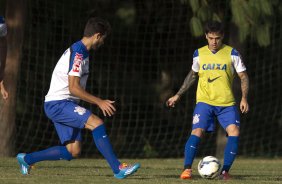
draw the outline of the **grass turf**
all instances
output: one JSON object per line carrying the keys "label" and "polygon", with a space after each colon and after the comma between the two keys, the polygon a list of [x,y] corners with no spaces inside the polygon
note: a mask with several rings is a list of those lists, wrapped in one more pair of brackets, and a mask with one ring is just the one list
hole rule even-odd
{"label": "grass turf", "polygon": [[[0,184],[11,183],[45,184],[69,183],[93,183],[104,184],[108,183],[137,184],[145,184],[149,183],[156,184],[192,183],[208,183],[221,183],[224,181],[218,180],[207,180],[203,179],[198,175],[196,167],[199,160],[196,159],[193,166],[193,179],[188,181],[179,179],[179,176],[182,170],[182,159],[142,159],[138,160],[122,159],[121,161],[129,163],[137,162],[141,163],[141,168],[134,175],[122,180],[115,179],[110,169],[105,160],[101,159],[79,159],[68,162],[69,161],[49,161],[37,163],[35,167],[27,177],[20,174],[18,163],[15,158],[0,158]],[[230,184],[237,183],[244,184],[263,183],[268,184],[277,183],[282,183],[282,159],[251,159],[237,158],[230,172],[233,178],[227,183]]]}

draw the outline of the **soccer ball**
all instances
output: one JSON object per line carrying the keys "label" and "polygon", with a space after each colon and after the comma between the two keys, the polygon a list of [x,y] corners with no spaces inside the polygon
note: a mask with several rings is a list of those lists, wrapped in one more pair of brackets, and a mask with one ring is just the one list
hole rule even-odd
{"label": "soccer ball", "polygon": [[200,160],[200,161],[198,165],[198,171],[201,177],[207,179],[212,179],[218,176],[219,172],[221,168],[221,165],[219,161],[216,157],[211,156],[207,156]]}

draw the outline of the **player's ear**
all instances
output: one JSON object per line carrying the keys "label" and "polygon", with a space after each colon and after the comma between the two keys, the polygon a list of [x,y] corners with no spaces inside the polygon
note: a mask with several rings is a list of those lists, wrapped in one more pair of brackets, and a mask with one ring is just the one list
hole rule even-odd
{"label": "player's ear", "polygon": [[101,33],[96,33],[91,37],[95,39],[95,40],[100,38],[99,34]]}
{"label": "player's ear", "polygon": [[96,38],[99,39],[103,36],[102,35],[101,33],[96,33]]}

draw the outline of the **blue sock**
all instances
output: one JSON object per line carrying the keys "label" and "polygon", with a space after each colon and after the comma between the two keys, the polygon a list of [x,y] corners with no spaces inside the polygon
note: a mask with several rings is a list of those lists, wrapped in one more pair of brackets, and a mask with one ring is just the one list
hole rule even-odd
{"label": "blue sock", "polygon": [[101,153],[107,161],[110,166],[115,174],[119,173],[119,167],[120,163],[117,158],[113,151],[113,149],[111,145],[105,130],[105,126],[104,125],[100,125],[92,131],[92,133],[96,146]]}
{"label": "blue sock", "polygon": [[26,155],[24,158],[25,162],[30,165],[40,161],[51,160],[62,160],[60,159],[69,160],[73,159],[72,155],[70,154],[65,146],[55,146],[44,150],[27,154]]}
{"label": "blue sock", "polygon": [[224,156],[224,162],[223,166],[222,171],[224,171],[228,172],[231,167],[233,163],[233,161],[234,161],[238,151],[238,147],[239,137],[237,136],[229,136],[227,142],[225,149]]}
{"label": "blue sock", "polygon": [[184,165],[184,169],[190,169],[192,165],[192,164],[197,152],[197,149],[201,139],[200,138],[200,137],[193,135],[191,135],[187,141],[185,147],[185,156]]}

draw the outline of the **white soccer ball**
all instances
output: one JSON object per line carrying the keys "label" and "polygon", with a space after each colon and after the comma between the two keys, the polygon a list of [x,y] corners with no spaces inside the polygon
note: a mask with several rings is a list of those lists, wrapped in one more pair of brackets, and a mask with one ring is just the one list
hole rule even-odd
{"label": "white soccer ball", "polygon": [[212,179],[218,176],[219,172],[221,168],[221,166],[220,161],[215,157],[211,156],[207,156],[200,160],[200,161],[198,165],[198,171],[201,177],[207,179]]}

